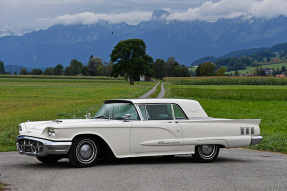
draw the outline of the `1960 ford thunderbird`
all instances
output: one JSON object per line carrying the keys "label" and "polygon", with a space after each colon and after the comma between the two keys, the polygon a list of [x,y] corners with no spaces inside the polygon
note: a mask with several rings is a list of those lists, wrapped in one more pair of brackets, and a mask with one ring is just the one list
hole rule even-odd
{"label": "1960 ford thunderbird", "polygon": [[49,121],[26,122],[19,125],[19,135],[16,141],[18,152],[25,155],[36,156],[39,161],[46,163],[55,162],[62,158],[68,158],[71,164],[76,167],[86,167],[94,165],[98,159],[112,157],[120,158],[129,157],[176,155],[185,154],[191,154],[193,159],[199,162],[212,162],[217,158],[220,148],[231,148],[252,145],[259,143],[262,139],[259,127],[261,119],[221,119],[209,117],[198,102],[193,100],[177,99],[122,99],[120,100],[107,100],[102,107],[93,118],[86,116],[86,119],[60,119]]}

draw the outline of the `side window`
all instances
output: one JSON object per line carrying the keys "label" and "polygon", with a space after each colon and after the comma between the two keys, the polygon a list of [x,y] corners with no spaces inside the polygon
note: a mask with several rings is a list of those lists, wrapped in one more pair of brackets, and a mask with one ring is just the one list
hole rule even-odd
{"label": "side window", "polygon": [[174,111],[175,119],[187,119],[185,115],[179,106],[174,104],[173,107]]}
{"label": "side window", "polygon": [[173,120],[172,112],[171,108],[171,104],[155,104],[153,105],[146,105],[147,115],[147,119],[150,120]]}

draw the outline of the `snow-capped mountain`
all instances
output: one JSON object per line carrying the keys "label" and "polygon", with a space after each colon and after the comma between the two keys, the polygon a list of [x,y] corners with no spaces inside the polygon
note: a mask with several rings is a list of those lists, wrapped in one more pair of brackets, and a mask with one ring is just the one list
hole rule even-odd
{"label": "snow-capped mountain", "polygon": [[106,21],[101,21],[95,24],[89,25],[56,25],[44,30],[27,33],[22,36],[4,36],[0,37],[0,60],[3,60],[5,65],[21,65],[32,68],[41,68],[55,66],[59,64],[66,66],[70,64],[71,59],[77,59],[86,64],[91,55],[103,58],[107,62],[114,47],[119,41],[129,39],[136,38],[143,39],[147,47],[147,53],[155,59],[160,58],[165,60],[169,57],[174,56],[179,63],[189,66],[194,60],[207,56],[219,56],[237,50],[260,47],[269,47],[275,44],[287,42],[287,17],[281,16],[270,20],[254,18],[250,16],[246,17],[239,17],[231,19],[220,19],[216,22],[196,21],[178,21],[180,20],[167,21],[165,18],[170,14],[166,11],[160,10],[153,13],[152,20],[139,23],[138,25],[129,25],[125,23],[115,24],[111,24]]}

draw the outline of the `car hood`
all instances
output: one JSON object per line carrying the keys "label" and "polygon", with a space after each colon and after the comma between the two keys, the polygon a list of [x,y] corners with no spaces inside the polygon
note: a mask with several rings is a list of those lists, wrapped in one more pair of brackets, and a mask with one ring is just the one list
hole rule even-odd
{"label": "car hood", "polygon": [[93,120],[93,122],[102,121],[104,120],[83,119],[55,119],[57,120],[47,121],[35,121],[22,123],[20,124],[22,128],[25,128],[22,130],[33,130],[31,129],[39,130],[43,130],[47,127],[53,127],[57,128],[58,126],[62,126],[66,124],[69,124],[74,123],[72,124],[79,123],[88,123],[92,121],[90,120]]}

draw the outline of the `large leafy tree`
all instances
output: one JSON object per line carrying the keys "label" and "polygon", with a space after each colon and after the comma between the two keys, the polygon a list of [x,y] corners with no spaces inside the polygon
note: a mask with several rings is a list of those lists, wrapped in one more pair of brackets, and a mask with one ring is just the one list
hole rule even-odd
{"label": "large leafy tree", "polygon": [[114,48],[111,55],[111,61],[115,63],[113,66],[113,69],[111,75],[112,77],[116,77],[123,72],[127,73],[128,76],[130,81],[130,85],[134,85],[134,79],[140,78],[138,77],[141,75],[151,76],[151,63],[153,62],[153,58],[146,54],[146,46],[143,40],[139,39],[127,39],[129,40],[120,41]]}
{"label": "large leafy tree", "polygon": [[32,75],[40,75],[44,72],[40,69],[34,68],[30,73]]}
{"label": "large leafy tree", "polygon": [[60,64],[58,64],[54,69],[54,75],[62,75],[63,73],[64,67]]}
{"label": "large leafy tree", "polygon": [[94,57],[93,58],[92,54],[90,58],[87,66],[88,70],[90,76],[99,76],[104,75],[103,72],[103,63],[102,58]]}
{"label": "large leafy tree", "polygon": [[65,75],[75,76],[81,73],[83,66],[83,64],[76,59],[72,59],[70,63],[70,66],[66,67],[65,70]]}
{"label": "large leafy tree", "polygon": [[27,68],[22,68],[19,73],[19,75],[28,75],[28,73],[26,69]]}
{"label": "large leafy tree", "polygon": [[200,64],[197,69],[196,71],[196,75],[199,76],[210,76],[214,75],[215,66],[211,62],[207,62],[207,63]]}

